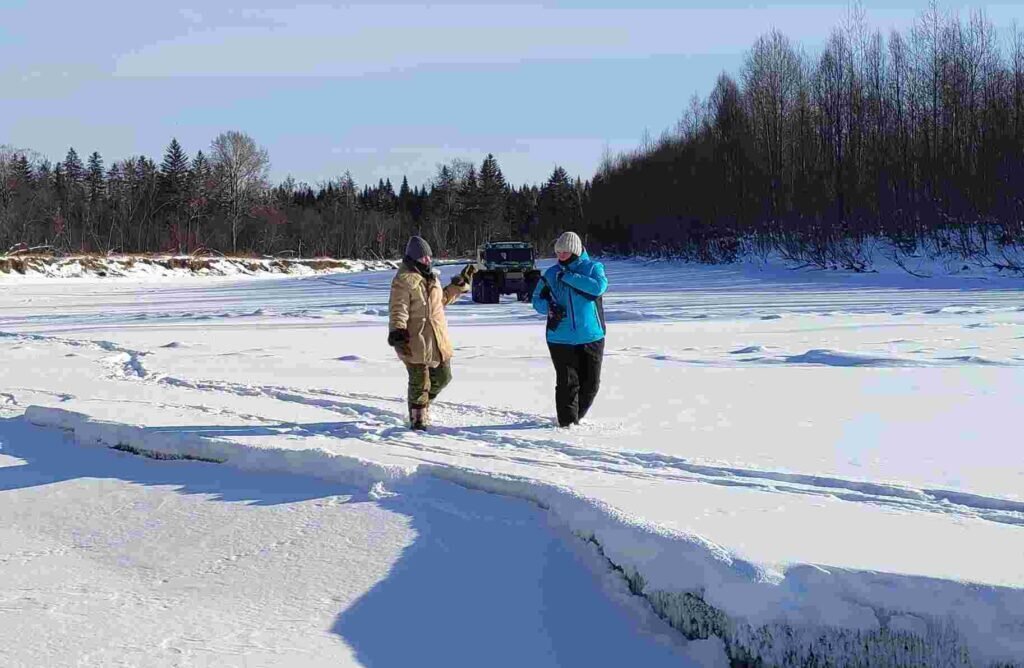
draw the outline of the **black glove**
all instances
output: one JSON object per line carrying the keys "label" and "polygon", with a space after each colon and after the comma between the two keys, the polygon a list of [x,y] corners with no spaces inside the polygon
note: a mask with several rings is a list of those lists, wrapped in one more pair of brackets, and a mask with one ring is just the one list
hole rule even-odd
{"label": "black glove", "polygon": [[547,320],[547,329],[554,331],[559,325],[566,315],[566,309],[557,303],[551,303],[549,306],[549,310]]}
{"label": "black glove", "polygon": [[410,344],[410,338],[407,329],[390,330],[388,337],[388,344],[394,347],[402,355],[407,357],[411,356],[412,352]]}

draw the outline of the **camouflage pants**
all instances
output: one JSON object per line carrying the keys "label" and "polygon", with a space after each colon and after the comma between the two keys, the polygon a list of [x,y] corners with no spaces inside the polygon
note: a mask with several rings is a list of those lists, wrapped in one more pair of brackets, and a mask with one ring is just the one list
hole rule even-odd
{"label": "camouflage pants", "polygon": [[408,401],[410,408],[421,408],[430,404],[450,382],[452,378],[450,363],[446,362],[432,368],[425,365],[406,364],[409,378],[408,387]]}

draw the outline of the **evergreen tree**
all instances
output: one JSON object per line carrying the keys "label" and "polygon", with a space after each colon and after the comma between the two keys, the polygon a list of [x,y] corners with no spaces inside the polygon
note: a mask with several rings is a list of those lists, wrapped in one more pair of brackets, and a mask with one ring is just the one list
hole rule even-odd
{"label": "evergreen tree", "polygon": [[459,231],[456,241],[457,249],[465,249],[471,246],[475,249],[485,237],[482,226],[479,185],[475,165],[470,164],[462,181],[458,188],[460,200],[462,204],[458,225]]}
{"label": "evergreen tree", "polygon": [[200,247],[204,245],[204,232],[203,223],[208,213],[210,205],[210,197],[214,184],[213,172],[212,167],[203,152],[199,150],[191,163],[188,173],[188,184],[185,202],[188,218],[186,231],[195,244]]}
{"label": "evergreen tree", "polygon": [[44,159],[39,164],[35,171],[35,181],[38,186],[44,188],[52,188],[54,185],[53,170],[53,166],[49,161]]}
{"label": "evergreen tree", "polygon": [[103,198],[105,184],[104,173],[104,167],[101,155],[97,152],[93,152],[89,159],[86,180],[89,201],[95,205]]}
{"label": "evergreen tree", "polygon": [[392,214],[397,211],[396,195],[389,177],[385,182],[383,188],[383,210],[387,213]]}
{"label": "evergreen tree", "polygon": [[78,186],[83,182],[85,173],[83,164],[74,148],[70,148],[64,162],[63,170],[66,181],[69,187]]}
{"label": "evergreen tree", "polygon": [[193,160],[189,172],[189,186],[190,194],[193,200],[197,198],[206,198],[210,190],[213,186],[213,176],[212,167],[203,152],[199,150]]}
{"label": "evergreen tree", "polygon": [[188,158],[175,137],[168,146],[161,164],[159,180],[162,200],[171,203],[171,205],[180,204],[187,192],[190,172]]}
{"label": "evergreen tree", "polygon": [[412,212],[412,203],[414,195],[410,189],[408,182],[407,177],[403,176],[402,182],[398,193],[396,206],[399,213],[411,216]]}
{"label": "evergreen tree", "polygon": [[579,230],[582,218],[576,190],[566,171],[558,165],[540,191],[538,203],[539,224],[535,234],[531,234],[535,241],[544,242],[552,239],[567,230],[575,231]]}
{"label": "evergreen tree", "polygon": [[26,155],[22,154],[16,158],[12,166],[12,172],[20,187],[25,188],[29,188],[33,186],[33,173],[31,164]]}
{"label": "evergreen tree", "polygon": [[488,154],[481,166],[480,173],[480,188],[479,192],[480,214],[483,224],[483,235],[485,240],[503,236],[508,233],[507,212],[508,187],[496,160],[492,154]]}

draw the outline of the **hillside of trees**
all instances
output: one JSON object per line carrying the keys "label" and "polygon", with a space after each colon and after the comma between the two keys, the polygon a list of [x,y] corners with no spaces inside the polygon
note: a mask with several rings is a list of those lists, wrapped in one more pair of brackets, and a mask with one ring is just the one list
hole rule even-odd
{"label": "hillside of trees", "polygon": [[936,252],[1021,270],[1024,241],[1024,35],[1015,28],[1007,39],[978,11],[965,20],[945,13],[934,2],[906,34],[869,32],[863,11],[854,8],[847,23],[833,32],[821,52],[809,55],[779,32],[772,31],[753,44],[738,75],[722,74],[707,99],[695,99],[676,127],[627,154],[606,157],[592,179],[583,182],[557,167],[542,185],[508,185],[493,154],[477,165],[458,158],[442,164],[427,185],[357,184],[349,174],[313,186],[290,179],[274,186],[268,182],[269,155],[248,135],[230,131],[214,139],[207,151],[189,156],[172,140],[159,164],[142,155],[107,164],[97,152],[83,160],[73,148],[55,165],[29,151],[0,146],[0,249],[46,247],[60,251],[115,252],[214,251],[237,254],[397,258],[411,232],[427,237],[439,255],[465,255],[486,239],[528,239],[546,249],[562,229],[577,229],[594,251],[669,255],[707,262],[730,261],[747,254],[776,254],[813,265],[866,269],[871,264],[866,247],[881,239],[896,253]]}
{"label": "hillside of trees", "polygon": [[605,160],[591,186],[587,220],[590,242],[625,252],[669,253],[706,261],[727,261],[744,252],[779,254],[820,266],[866,267],[865,242],[882,239],[899,253],[923,250],[1010,264],[1024,241],[1024,36],[1014,28],[1009,40],[1002,39],[981,11],[964,21],[931,5],[907,34],[868,32],[863,12],[854,10],[847,24],[833,32],[820,54],[810,57],[777,31],[760,38],[747,55],[738,79],[723,73],[705,101],[696,100],[677,128],[634,153]]}

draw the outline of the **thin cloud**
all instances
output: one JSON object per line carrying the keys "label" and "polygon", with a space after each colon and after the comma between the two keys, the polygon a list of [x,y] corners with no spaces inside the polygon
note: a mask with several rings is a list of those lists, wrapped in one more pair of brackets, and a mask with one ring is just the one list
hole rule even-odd
{"label": "thin cloud", "polygon": [[[219,76],[356,76],[431,65],[504,64],[530,60],[557,60],[643,58],[658,55],[685,55],[741,52],[770,27],[776,27],[796,40],[823,40],[823,28],[840,24],[847,10],[839,6],[697,9],[572,9],[517,5],[392,5],[383,12],[379,6],[356,5],[345,7],[306,6],[287,10],[256,10],[239,14],[219,25],[194,26],[185,35],[160,41],[123,54],[115,60],[115,74],[126,77]],[[872,20],[887,27],[908,25],[914,18],[911,10],[872,11]]]}

